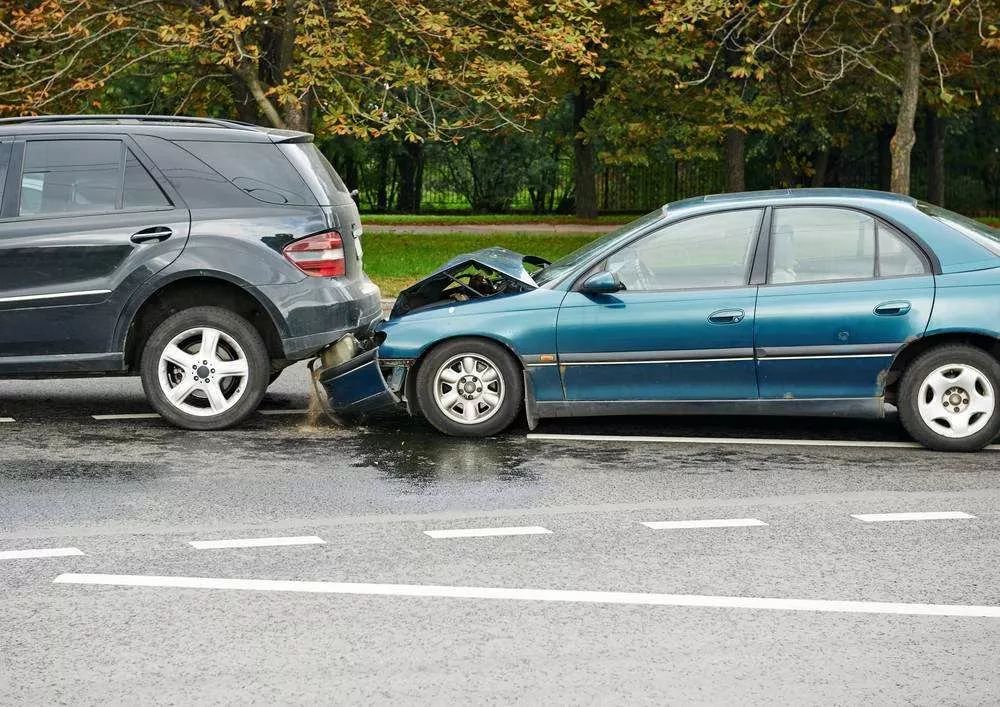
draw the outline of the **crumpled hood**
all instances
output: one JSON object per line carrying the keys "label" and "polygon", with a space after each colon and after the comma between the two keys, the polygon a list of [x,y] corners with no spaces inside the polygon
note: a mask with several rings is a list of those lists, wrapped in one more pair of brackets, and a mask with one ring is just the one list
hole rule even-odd
{"label": "crumpled hood", "polygon": [[391,317],[398,317],[416,309],[442,302],[491,296],[503,293],[521,292],[536,289],[538,286],[525,267],[525,263],[543,265],[545,261],[500,247],[491,247],[455,257],[412,286],[401,291],[391,313]]}

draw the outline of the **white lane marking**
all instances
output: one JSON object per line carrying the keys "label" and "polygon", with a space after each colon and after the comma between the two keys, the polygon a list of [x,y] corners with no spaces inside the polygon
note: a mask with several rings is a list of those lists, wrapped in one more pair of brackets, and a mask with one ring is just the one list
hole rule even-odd
{"label": "white lane marking", "polygon": [[429,530],[423,532],[429,536],[437,539],[479,537],[545,534],[552,533],[547,528],[536,526],[524,526],[520,527],[482,528]]}
{"label": "white lane marking", "polygon": [[268,410],[258,410],[259,413],[266,416],[291,415],[303,415],[308,413],[309,409],[272,409]]}
{"label": "white lane marking", "polygon": [[943,512],[912,512],[892,513],[870,514],[852,514],[853,518],[865,522],[913,521],[934,520],[975,519],[975,516],[964,512],[952,511],[945,511]]}
{"label": "white lane marking", "polygon": [[0,423],[11,423],[15,422],[15,419],[10,417],[0,417]]}
{"label": "white lane marking", "polygon": [[72,556],[83,556],[85,553],[74,547],[65,547],[63,548],[51,548],[22,550],[0,551],[0,560],[27,559],[59,557]]}
{"label": "white lane marking", "polygon": [[210,541],[192,541],[188,544],[197,549],[214,549],[282,546],[325,544],[325,541],[317,536],[291,536],[287,537],[255,538],[218,540]]}
{"label": "white lane marking", "polygon": [[767,526],[768,524],[756,518],[734,518],[730,519],[683,520],[673,521],[663,521],[643,522],[642,525],[652,529],[677,529],[700,528],[742,527],[751,526]]}
{"label": "white lane marking", "polygon": [[[922,445],[914,442],[844,440],[777,439],[755,438],[734,438],[667,436],[607,435],[529,433],[527,439],[555,441],[600,441],[623,442],[650,442],[688,444],[720,444],[743,445],[836,447],[890,448],[922,449]],[[993,444],[984,449],[992,451],[1000,451],[1000,444]]]}
{"label": "white lane marking", "polygon": [[501,600],[719,608],[847,613],[1000,618],[1000,606],[876,602],[724,596],[512,588],[360,583],[192,577],[66,573],[56,577],[53,583],[68,584],[224,590],[269,591],[349,595]]}
{"label": "white lane marking", "polygon": [[95,420],[100,421],[130,420],[135,419],[156,419],[160,418],[160,415],[156,413],[130,413],[126,414],[112,414],[94,415],[90,416]]}

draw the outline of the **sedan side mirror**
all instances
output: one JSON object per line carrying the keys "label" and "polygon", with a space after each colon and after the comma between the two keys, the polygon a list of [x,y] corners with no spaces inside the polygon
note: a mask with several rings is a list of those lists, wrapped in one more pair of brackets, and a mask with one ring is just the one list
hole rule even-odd
{"label": "sedan side mirror", "polygon": [[589,276],[582,284],[579,291],[586,294],[612,294],[627,289],[616,274],[608,271],[602,271]]}

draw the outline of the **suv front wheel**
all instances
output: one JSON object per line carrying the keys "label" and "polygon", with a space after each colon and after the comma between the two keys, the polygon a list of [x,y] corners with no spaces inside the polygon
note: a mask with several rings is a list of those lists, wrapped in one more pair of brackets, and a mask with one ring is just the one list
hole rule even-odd
{"label": "suv front wheel", "polygon": [[191,430],[219,430],[238,424],[255,411],[266,390],[270,375],[270,366],[266,347],[258,331],[242,317],[228,310],[216,307],[194,307],[174,314],[161,323],[148,338],[142,353],[140,372],[144,391],[152,407],[164,418],[175,425]]}

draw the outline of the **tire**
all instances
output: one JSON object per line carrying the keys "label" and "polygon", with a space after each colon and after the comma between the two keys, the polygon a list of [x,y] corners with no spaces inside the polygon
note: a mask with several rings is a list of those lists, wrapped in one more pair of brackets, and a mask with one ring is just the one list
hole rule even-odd
{"label": "tire", "polygon": [[899,393],[899,415],[904,428],[914,440],[931,449],[939,451],[970,452],[979,450],[991,443],[1000,433],[1000,362],[982,349],[964,345],[946,345],[926,351],[911,363],[901,379]]}
{"label": "tire", "polygon": [[[143,388],[149,403],[164,419],[179,427],[192,430],[220,430],[239,424],[255,411],[267,388],[270,375],[270,363],[265,344],[259,333],[247,320],[228,310],[216,307],[195,307],[175,313],[159,325],[148,338],[142,352],[140,371]],[[222,374],[223,370],[232,371],[231,375]]]}
{"label": "tire", "polygon": [[521,409],[523,398],[523,379],[521,369],[504,347],[491,341],[467,338],[444,343],[430,351],[421,362],[417,372],[415,387],[419,409],[431,425],[447,435],[465,437],[484,437],[497,434],[511,425]]}

